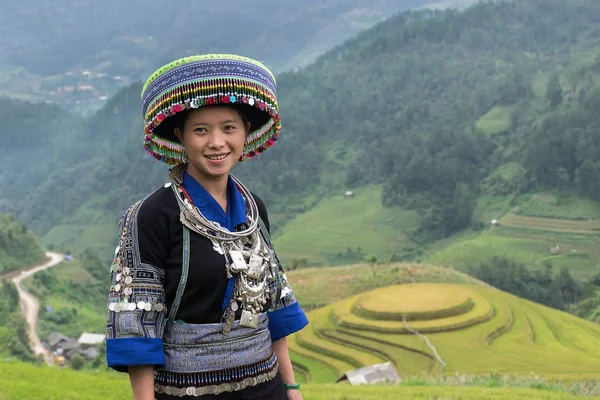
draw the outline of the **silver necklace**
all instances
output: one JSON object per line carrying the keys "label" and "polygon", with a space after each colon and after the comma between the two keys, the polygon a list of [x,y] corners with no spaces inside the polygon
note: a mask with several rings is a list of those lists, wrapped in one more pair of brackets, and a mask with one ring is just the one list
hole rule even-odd
{"label": "silver necklace", "polygon": [[270,287],[275,278],[277,265],[271,250],[260,233],[258,226],[259,211],[255,201],[248,189],[236,178],[231,176],[239,189],[246,204],[246,216],[247,228],[241,231],[232,232],[222,227],[217,223],[207,219],[201,212],[188,198],[182,189],[183,177],[187,164],[181,164],[171,169],[170,178],[173,190],[181,209],[180,219],[183,224],[191,230],[211,240],[214,250],[224,255],[227,278],[235,277],[235,283],[232,298],[225,311],[222,321],[222,328],[224,335],[229,332],[235,319],[235,315],[238,309],[242,309],[240,326],[249,327],[255,329],[258,325],[258,315],[262,312],[270,297]]}

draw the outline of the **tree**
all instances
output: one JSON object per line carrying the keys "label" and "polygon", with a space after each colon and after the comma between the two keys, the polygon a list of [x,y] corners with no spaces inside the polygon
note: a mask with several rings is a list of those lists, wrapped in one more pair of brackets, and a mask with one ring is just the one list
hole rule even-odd
{"label": "tree", "polygon": [[563,89],[560,83],[559,75],[553,74],[550,78],[547,83],[546,90],[546,100],[550,107],[554,109],[562,103],[563,97]]}
{"label": "tree", "polygon": [[76,370],[80,370],[84,367],[85,363],[85,361],[82,356],[78,355],[80,354],[75,354],[71,359],[70,365],[72,369]]}

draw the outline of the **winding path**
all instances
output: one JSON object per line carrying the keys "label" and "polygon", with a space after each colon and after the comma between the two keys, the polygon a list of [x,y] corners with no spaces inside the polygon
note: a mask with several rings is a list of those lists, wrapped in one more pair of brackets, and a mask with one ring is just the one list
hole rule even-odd
{"label": "winding path", "polygon": [[36,330],[39,308],[39,301],[22,287],[22,281],[27,278],[38,272],[52,267],[60,263],[64,259],[61,254],[50,252],[45,253],[51,260],[41,265],[36,266],[28,270],[23,271],[12,279],[18,291],[20,299],[20,306],[25,317],[29,327],[28,331],[30,344],[35,355],[42,355],[48,364],[52,364],[53,360],[52,354],[42,344]]}

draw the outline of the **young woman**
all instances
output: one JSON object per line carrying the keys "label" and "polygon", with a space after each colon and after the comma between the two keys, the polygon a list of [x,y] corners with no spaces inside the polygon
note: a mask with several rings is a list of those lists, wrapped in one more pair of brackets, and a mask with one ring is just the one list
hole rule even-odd
{"label": "young woman", "polygon": [[158,160],[174,166],[165,185],[129,208],[120,223],[121,236],[112,267],[112,281],[109,295],[106,351],[108,365],[119,371],[128,372],[135,400],[170,399],[189,397],[224,399],[301,400],[302,396],[295,381],[285,337],[303,328],[308,322],[291,289],[269,238],[268,214],[263,202],[229,172],[236,163],[254,157],[273,145],[279,135],[280,123],[274,76],[264,65],[251,59],[229,55],[206,55],[183,58],[162,67],[149,78],[142,91],[146,151]]}

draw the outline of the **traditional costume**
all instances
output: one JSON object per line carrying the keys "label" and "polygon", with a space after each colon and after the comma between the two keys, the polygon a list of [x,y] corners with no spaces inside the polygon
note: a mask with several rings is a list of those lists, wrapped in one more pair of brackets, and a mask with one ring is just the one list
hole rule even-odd
{"label": "traditional costume", "polygon": [[195,179],[188,174],[184,148],[174,135],[173,116],[180,112],[205,106],[223,104],[236,105],[252,124],[240,162],[253,157],[270,147],[279,137],[280,123],[274,75],[263,65],[251,59],[229,55],[208,55],[183,58],[161,68],[148,79],[142,91],[143,111],[145,122],[145,150],[158,160],[174,166],[165,185],[129,208],[120,222],[121,236],[112,267],[112,281],[109,295],[106,351],[108,366],[124,373],[130,366],[155,365],[155,391],[157,399],[217,395],[221,398],[286,399],[272,342],[303,328],[309,322],[296,299],[270,241],[268,214],[263,202],[230,174],[227,189],[227,213]]}

